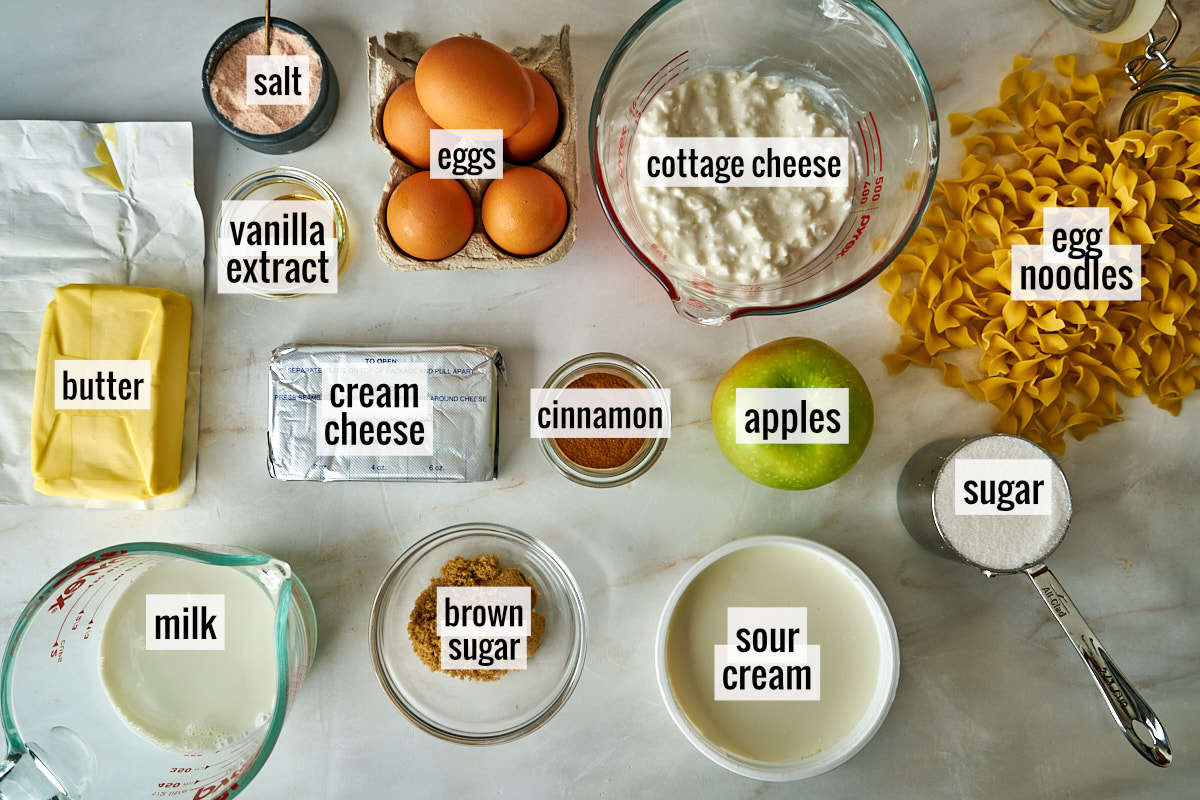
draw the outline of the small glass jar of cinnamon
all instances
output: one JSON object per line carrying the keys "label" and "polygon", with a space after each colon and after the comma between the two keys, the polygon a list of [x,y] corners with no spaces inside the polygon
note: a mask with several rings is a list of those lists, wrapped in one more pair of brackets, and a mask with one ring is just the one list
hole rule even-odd
{"label": "small glass jar of cinnamon", "polygon": [[[604,488],[625,484],[645,473],[658,458],[667,442],[666,438],[597,437],[593,438],[541,438],[543,451],[549,460],[564,476],[577,483],[597,488]],[[544,385],[544,389],[662,389],[660,382],[647,368],[627,357],[611,353],[593,353],[578,357],[566,363],[551,375]]]}

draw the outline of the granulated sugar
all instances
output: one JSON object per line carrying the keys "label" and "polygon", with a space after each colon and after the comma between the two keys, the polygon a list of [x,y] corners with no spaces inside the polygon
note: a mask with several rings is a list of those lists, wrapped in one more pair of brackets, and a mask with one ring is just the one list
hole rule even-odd
{"label": "granulated sugar", "polygon": [[954,481],[954,460],[959,459],[1050,459],[1039,447],[1021,438],[997,435],[984,437],[970,442],[948,459],[937,477],[934,488],[934,513],[946,541],[967,559],[984,568],[996,570],[1015,570],[1041,561],[1050,553],[1062,538],[1070,518],[1071,506],[1065,479],[1057,466],[1052,464],[1050,486],[1050,515],[990,515],[968,516],[955,514]]}
{"label": "granulated sugar", "polygon": [[319,94],[323,71],[321,60],[303,36],[272,26],[270,49],[270,55],[307,55],[310,61],[308,100],[305,104],[283,105],[251,105],[246,102],[246,57],[250,55],[265,55],[264,29],[260,29],[235,42],[217,63],[209,84],[211,96],[218,111],[238,129],[255,134],[276,134],[293,127],[307,116]]}

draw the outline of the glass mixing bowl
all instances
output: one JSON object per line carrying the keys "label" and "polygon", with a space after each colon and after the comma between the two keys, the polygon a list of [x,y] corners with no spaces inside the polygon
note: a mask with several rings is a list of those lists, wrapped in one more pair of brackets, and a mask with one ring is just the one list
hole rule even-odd
{"label": "glass mixing bowl", "polygon": [[[599,78],[590,116],[589,139],[593,181],[607,218],[625,247],[664,286],[679,313],[698,324],[718,324],[743,315],[786,313],[815,307],[839,298],[872,280],[901,250],[919,223],[932,192],[938,160],[938,124],[932,91],[915,53],[893,21],[869,0],[663,0],[646,12],[621,39]],[[629,154],[642,112],[661,91],[702,71],[737,68],[780,77],[809,94],[822,112],[850,138],[851,210],[828,246],[806,263],[792,264],[779,280],[754,284],[713,281],[667,253],[642,224],[634,201]]]}

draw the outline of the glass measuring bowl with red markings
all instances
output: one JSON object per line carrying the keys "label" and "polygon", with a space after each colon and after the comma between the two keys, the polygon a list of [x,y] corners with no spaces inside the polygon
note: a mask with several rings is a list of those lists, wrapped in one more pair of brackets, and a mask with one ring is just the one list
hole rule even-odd
{"label": "glass measuring bowl with red markings", "polygon": [[[10,635],[0,667],[0,714],[8,755],[0,759],[0,799],[38,800],[87,798],[228,800],[238,794],[259,771],[274,746],[287,711],[312,662],[316,644],[316,620],[309,595],[286,563],[261,553],[237,547],[182,546],[146,542],[119,545],[83,557],[51,578],[27,605]],[[267,711],[252,729],[204,747],[174,747],[140,733],[124,717],[103,677],[106,631],[118,625],[123,591],[136,591],[140,581],[156,569],[181,564],[234,571],[257,605],[263,603],[256,591],[264,593],[265,675],[232,674],[231,681],[265,680]],[[226,625],[235,625],[232,607]],[[172,707],[157,709],[170,716]],[[182,586],[171,591],[194,591]]]}
{"label": "glass measuring bowl with red markings", "polygon": [[[624,247],[662,284],[681,316],[711,326],[743,315],[787,313],[815,307],[844,296],[873,279],[902,249],[920,222],[933,188],[938,158],[938,124],[932,91],[915,53],[895,23],[870,0],[751,0],[734,4],[722,0],[662,0],[642,16],[621,39],[602,72],[591,108],[589,134],[592,174],[601,206]],[[661,92],[706,70],[749,70],[778,77],[805,91],[850,141],[850,211],[826,247],[803,263],[790,264],[779,279],[750,284],[713,280],[666,251],[641,221],[633,193],[632,145],[644,110]]]}

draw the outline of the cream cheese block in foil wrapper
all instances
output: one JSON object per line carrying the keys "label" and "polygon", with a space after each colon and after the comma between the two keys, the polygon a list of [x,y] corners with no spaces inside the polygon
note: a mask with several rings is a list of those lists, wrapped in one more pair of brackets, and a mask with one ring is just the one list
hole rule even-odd
{"label": "cream cheese block in foil wrapper", "polygon": [[459,345],[388,345],[354,346],[287,344],[274,349],[269,368],[268,472],[279,480],[482,481],[496,479],[498,453],[498,382],[504,368],[499,350],[491,346]]}

